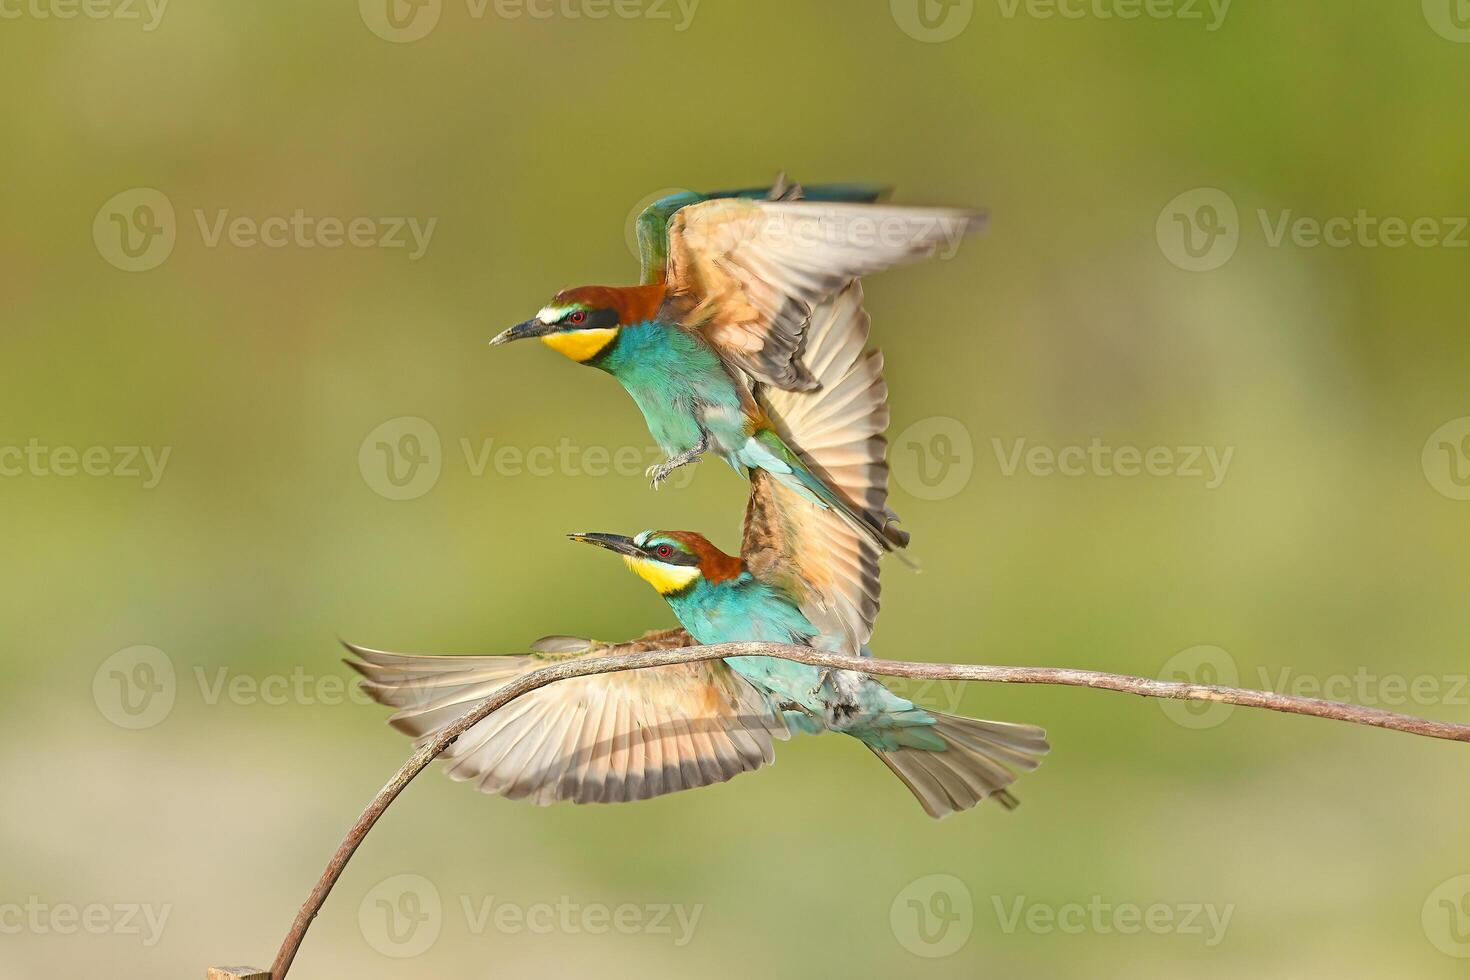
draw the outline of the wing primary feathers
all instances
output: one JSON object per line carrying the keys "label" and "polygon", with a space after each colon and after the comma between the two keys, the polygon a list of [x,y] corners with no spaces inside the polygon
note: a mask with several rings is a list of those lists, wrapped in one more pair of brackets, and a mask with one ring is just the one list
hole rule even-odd
{"label": "wing primary feathers", "polygon": [[[564,800],[583,803],[637,800],[722,781],[772,761],[773,738],[787,735],[769,698],[719,661],[570,678],[529,692],[469,728],[445,753],[446,773],[456,780],[471,781],[481,790],[544,805]],[[353,669],[363,675],[362,688],[376,700],[396,709],[391,724],[422,744],[510,680],[564,657],[609,655],[692,645],[683,630],[662,630],[622,644],[604,644],[565,636],[538,640],[539,651],[530,655],[442,656],[391,653],[348,644]]]}

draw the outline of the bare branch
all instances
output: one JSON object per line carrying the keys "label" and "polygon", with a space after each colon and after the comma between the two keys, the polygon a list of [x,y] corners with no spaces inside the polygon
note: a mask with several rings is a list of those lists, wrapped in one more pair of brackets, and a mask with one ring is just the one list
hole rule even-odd
{"label": "bare branch", "polygon": [[649,651],[614,657],[567,659],[513,679],[420,747],[376,796],[353,825],[300,910],[270,970],[273,980],[284,980],[306,932],[359,845],[383,813],[409,783],[464,732],[512,700],[555,681],[596,674],[740,656],[774,657],[820,667],[838,668],[886,676],[1020,684],[1044,684],[1096,688],[1149,697],[1225,703],[1354,723],[1435,738],[1470,742],[1470,725],[1439,722],[1362,706],[1255,690],[1191,684],[1069,668],[1017,667],[889,661],[858,658],[800,647],[756,641]]}

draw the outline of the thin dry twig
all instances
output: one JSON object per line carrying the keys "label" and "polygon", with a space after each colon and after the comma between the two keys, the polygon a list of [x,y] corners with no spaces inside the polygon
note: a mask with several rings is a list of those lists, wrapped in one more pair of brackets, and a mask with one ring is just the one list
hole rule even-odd
{"label": "thin dry twig", "polygon": [[1362,706],[1256,690],[1192,684],[1077,669],[904,662],[857,658],[808,648],[760,642],[745,642],[642,652],[614,657],[568,659],[517,677],[420,747],[376,796],[352,826],[297,915],[271,969],[272,980],[284,980],[308,928],[359,845],[383,813],[410,782],[464,732],[512,700],[555,681],[590,675],[739,656],[769,656],[821,667],[845,669],[886,676],[1002,683],[1063,685],[1115,691],[1147,697],[1217,702],[1360,724],[1434,738],[1470,742],[1470,725],[1439,722]]}

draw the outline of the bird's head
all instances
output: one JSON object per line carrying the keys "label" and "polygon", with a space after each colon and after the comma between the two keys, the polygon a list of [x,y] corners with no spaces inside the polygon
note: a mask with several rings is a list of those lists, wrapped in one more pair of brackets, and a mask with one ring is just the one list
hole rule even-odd
{"label": "bird's head", "polygon": [[624,326],[652,317],[662,296],[662,288],[628,287],[585,286],[561,291],[531,319],[505,330],[489,342],[493,346],[528,338],[540,338],[546,345],[580,364],[591,361],[613,344]]}
{"label": "bird's head", "polygon": [[701,535],[692,532],[646,530],[633,537],[602,533],[581,533],[568,535],[572,540],[597,546],[619,554],[630,569],[650,584],[664,597],[681,594],[701,581],[716,584],[735,577],[743,570],[743,561],[722,552]]}

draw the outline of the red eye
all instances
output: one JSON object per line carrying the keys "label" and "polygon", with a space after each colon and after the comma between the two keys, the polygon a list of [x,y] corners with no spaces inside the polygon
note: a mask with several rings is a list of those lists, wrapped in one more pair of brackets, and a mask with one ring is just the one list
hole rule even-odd
{"label": "red eye", "polygon": [[573,325],[579,325],[586,321],[586,315],[585,311],[578,310],[571,313],[567,318],[569,323]]}
{"label": "red eye", "polygon": [[656,555],[661,558],[667,558],[671,556],[673,552],[672,547],[666,544],[662,544],[657,547],[655,551]]}

